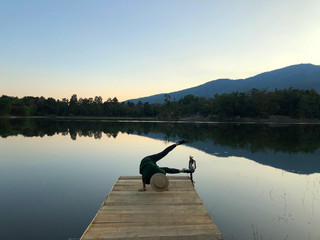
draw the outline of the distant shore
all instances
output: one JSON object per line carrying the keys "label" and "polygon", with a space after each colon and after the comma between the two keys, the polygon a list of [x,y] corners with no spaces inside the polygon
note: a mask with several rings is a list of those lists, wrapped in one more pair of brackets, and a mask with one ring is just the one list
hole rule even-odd
{"label": "distant shore", "polygon": [[219,119],[211,116],[211,117],[194,116],[179,118],[181,119],[161,119],[149,117],[101,117],[91,116],[93,117],[87,116],[0,116],[1,119],[49,119],[72,120],[94,120],[117,121],[141,121],[146,122],[150,121],[151,122],[186,122],[190,123],[194,122],[199,123],[257,123],[257,124],[261,123],[270,124],[274,123],[281,124],[320,124],[320,119],[309,119],[305,118],[301,119],[296,119],[284,116],[273,116],[267,119],[257,118],[243,118],[237,117],[233,118]]}

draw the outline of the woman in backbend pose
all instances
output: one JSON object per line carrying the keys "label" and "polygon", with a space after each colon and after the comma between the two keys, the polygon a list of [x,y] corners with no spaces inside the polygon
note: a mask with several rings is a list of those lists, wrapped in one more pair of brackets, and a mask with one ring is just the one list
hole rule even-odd
{"label": "woman in backbend pose", "polygon": [[139,171],[142,176],[143,188],[139,189],[140,192],[146,191],[146,184],[150,184],[150,180],[153,175],[159,173],[161,173],[165,175],[167,173],[171,174],[184,173],[193,173],[195,169],[188,169],[184,168],[180,170],[180,169],[171,168],[165,167],[160,167],[155,163],[158,161],[168,154],[171,151],[177,146],[187,142],[184,140],[182,140],[168,147],[161,152],[160,153],[148,156],[142,159]]}

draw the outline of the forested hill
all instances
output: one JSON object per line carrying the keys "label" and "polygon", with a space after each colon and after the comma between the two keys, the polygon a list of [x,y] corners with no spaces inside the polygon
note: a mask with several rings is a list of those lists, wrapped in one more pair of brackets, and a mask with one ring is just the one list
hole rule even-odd
{"label": "forested hill", "polygon": [[289,89],[270,91],[253,89],[247,92],[237,92],[220,94],[215,94],[213,98],[197,97],[189,94],[178,101],[172,101],[167,98],[164,104],[153,103],[153,104],[139,102],[136,104],[131,102],[123,103],[119,103],[117,98],[109,98],[103,102],[102,97],[97,95],[95,98],[78,98],[76,94],[72,95],[70,99],[55,100],[53,98],[35,97],[30,96],[21,98],[5,96],[0,96],[0,116],[88,116],[111,117],[130,117],[139,118],[144,117],[168,120],[176,120],[193,117],[217,120],[221,120],[251,118],[274,119],[275,116],[283,118],[284,116],[297,119],[320,119],[320,94],[313,90],[301,90],[289,88]]}
{"label": "forested hill", "polygon": [[211,81],[199,86],[194,87],[175,92],[158,94],[152,96],[135,99],[126,100],[135,103],[140,102],[159,103],[163,103],[166,95],[170,95],[171,100],[178,100],[187,95],[194,95],[194,96],[211,98],[216,94],[239,92],[245,92],[254,88],[257,89],[263,89],[269,91],[273,91],[276,89],[286,89],[290,88],[307,90],[313,89],[319,93],[320,93],[320,65],[304,64],[297,64],[299,65],[294,65],[264,73],[245,79],[232,80],[228,79],[220,79]]}

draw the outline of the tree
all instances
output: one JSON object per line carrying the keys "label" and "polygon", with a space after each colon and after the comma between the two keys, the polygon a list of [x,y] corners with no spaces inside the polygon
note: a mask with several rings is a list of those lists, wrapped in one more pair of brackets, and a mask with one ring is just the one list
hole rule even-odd
{"label": "tree", "polygon": [[0,99],[0,115],[9,115],[11,111],[12,105],[12,103],[10,97],[3,95],[2,96]]}
{"label": "tree", "polygon": [[70,103],[69,101],[70,105],[76,105],[78,102],[77,95],[75,94],[73,94],[70,99]]}
{"label": "tree", "polygon": [[95,104],[102,104],[102,100],[103,100],[101,96],[95,96],[94,101]]}

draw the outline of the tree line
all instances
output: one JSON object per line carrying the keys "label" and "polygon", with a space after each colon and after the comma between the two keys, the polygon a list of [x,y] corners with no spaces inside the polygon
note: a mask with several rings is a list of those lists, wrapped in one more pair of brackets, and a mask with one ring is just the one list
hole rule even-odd
{"label": "tree line", "polygon": [[93,98],[80,98],[74,93],[70,99],[57,100],[53,98],[35,97],[25,97],[21,98],[2,95],[0,98],[0,116],[86,116],[109,117],[150,117],[159,119],[176,120],[186,117],[195,116],[210,119],[258,118],[266,119],[266,118],[283,116],[300,119],[301,118],[320,119],[320,95],[314,90],[301,90],[290,88],[288,89],[270,91],[253,89],[247,92],[237,92],[220,94],[216,94],[211,98],[200,97],[188,95],[178,100],[171,99],[170,95],[164,95],[164,103],[161,104],[157,103],[140,102],[136,103],[130,102],[119,102],[116,97],[107,99],[105,102],[100,95]]}

